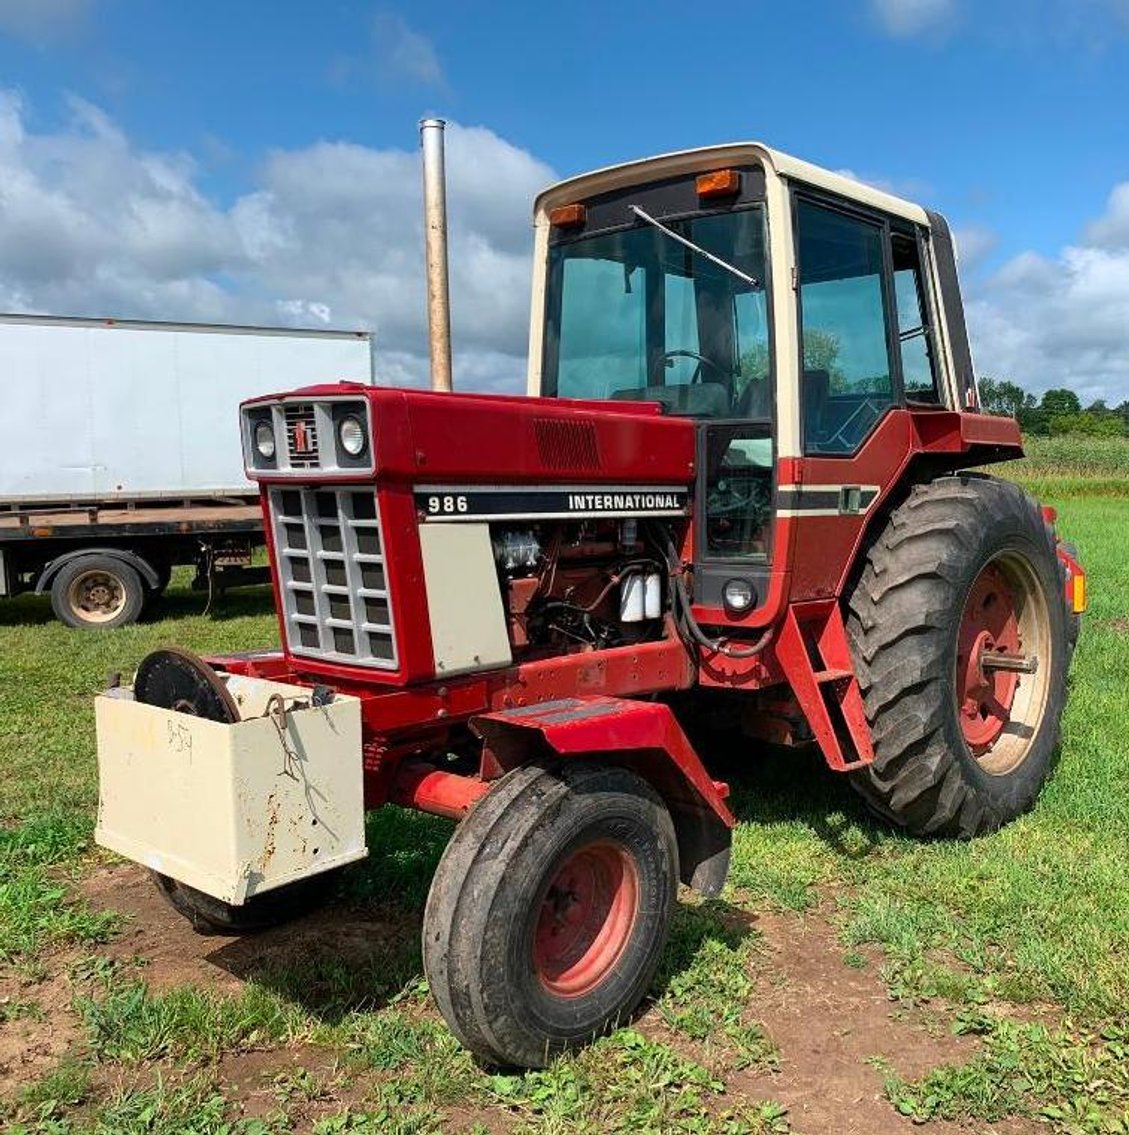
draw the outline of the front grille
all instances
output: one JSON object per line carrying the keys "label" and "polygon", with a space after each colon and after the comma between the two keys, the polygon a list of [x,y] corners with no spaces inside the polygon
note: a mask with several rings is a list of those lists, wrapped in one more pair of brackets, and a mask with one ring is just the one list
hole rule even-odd
{"label": "front grille", "polygon": [[314,405],[310,403],[285,404],[285,422],[289,461],[291,468],[317,468],[319,464],[319,445],[316,413]]}
{"label": "front grille", "polygon": [[269,498],[289,649],[293,654],[392,670],[398,662],[379,513],[373,489],[294,488],[272,487]]}

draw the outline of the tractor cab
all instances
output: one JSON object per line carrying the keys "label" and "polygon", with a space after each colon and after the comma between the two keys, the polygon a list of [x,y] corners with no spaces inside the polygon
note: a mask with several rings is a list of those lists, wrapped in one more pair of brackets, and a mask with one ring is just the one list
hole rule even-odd
{"label": "tractor cab", "polygon": [[[784,556],[774,554],[777,518],[864,516],[885,480],[857,460],[890,416],[976,408],[976,396],[949,232],[943,218],[912,203],[752,143],[677,154],[597,172],[565,182],[543,193],[534,207],[537,237],[528,391],[543,397],[659,403],[664,413],[696,421],[699,476],[694,547],[702,607],[727,608],[727,618],[750,615],[769,600],[773,565],[785,571]],[[816,581],[812,596],[828,591]]]}

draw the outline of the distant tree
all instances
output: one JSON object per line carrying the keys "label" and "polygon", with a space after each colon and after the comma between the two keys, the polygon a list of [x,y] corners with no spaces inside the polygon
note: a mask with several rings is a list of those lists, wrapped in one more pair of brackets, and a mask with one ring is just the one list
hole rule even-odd
{"label": "distant tree", "polygon": [[1033,396],[1029,395],[1030,404],[1024,407],[1016,416],[1022,432],[1030,435],[1045,436],[1050,433],[1050,416],[1043,410],[1036,405]]}
{"label": "distant tree", "polygon": [[1071,390],[1064,388],[1053,388],[1044,392],[1040,405],[1041,409],[1051,417],[1081,413],[1081,405],[1077,395]]}
{"label": "distant tree", "polygon": [[1006,380],[996,380],[986,376],[978,381],[981,404],[984,410],[991,414],[1018,417],[1024,408],[1035,406],[1035,400],[1016,383]]}
{"label": "distant tree", "polygon": [[1115,412],[1109,409],[1104,399],[1097,399],[1085,408],[1084,412],[1095,416],[1102,417],[1109,416]]}

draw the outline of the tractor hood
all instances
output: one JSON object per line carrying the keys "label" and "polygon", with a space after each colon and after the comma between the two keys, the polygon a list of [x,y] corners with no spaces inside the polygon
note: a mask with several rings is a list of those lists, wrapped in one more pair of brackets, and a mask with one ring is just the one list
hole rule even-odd
{"label": "tractor hood", "polygon": [[[605,402],[379,388],[344,383],[318,386],[252,400],[242,405],[242,430],[249,477],[264,482],[315,478],[320,481],[376,481],[413,484],[631,486],[689,485],[695,474],[695,430],[691,420],[664,416],[658,404]],[[325,437],[351,408],[369,433],[365,450],[355,464],[329,457],[331,440]],[[266,462],[254,450],[255,423],[266,420],[274,423],[278,451]],[[323,443],[306,452],[308,439],[320,437]]]}

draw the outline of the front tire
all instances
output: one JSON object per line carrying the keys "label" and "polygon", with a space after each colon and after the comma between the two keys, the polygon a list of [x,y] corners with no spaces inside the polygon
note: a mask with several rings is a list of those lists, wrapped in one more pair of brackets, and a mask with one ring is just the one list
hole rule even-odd
{"label": "front tire", "polygon": [[[849,600],[848,633],[875,747],[874,763],[854,774],[851,781],[876,811],[914,834],[971,837],[995,830],[1032,806],[1056,759],[1069,651],[1055,542],[1034,501],[1012,483],[964,473],[915,487],[871,548]],[[1036,670],[1029,674],[1009,667],[1034,661]]]}
{"label": "front tire", "polygon": [[507,774],[459,826],[440,863],[427,902],[423,931],[424,966],[434,997],[453,1032],[483,1063],[509,1067],[538,1067],[627,1020],[650,987],[666,943],[676,900],[679,855],[672,819],[662,801],[645,781],[625,769],[582,762],[525,765]]}
{"label": "front tire", "polygon": [[197,933],[235,935],[261,931],[301,917],[319,908],[327,899],[334,887],[336,872],[330,872],[279,887],[250,898],[246,903],[236,906],[215,898],[155,871],[151,875],[160,893],[178,913],[187,919]]}

